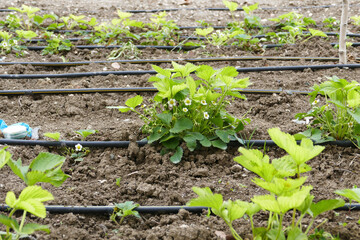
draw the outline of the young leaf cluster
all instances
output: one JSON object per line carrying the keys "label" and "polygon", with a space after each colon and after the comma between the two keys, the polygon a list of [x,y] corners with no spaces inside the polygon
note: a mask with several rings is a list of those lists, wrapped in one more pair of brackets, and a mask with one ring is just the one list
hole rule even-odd
{"label": "young leaf cluster", "polygon": [[[313,87],[313,91],[309,94],[310,98],[311,108],[309,112],[296,114],[295,117],[299,120],[307,118],[312,118],[311,122],[308,126],[309,129],[295,136],[299,139],[305,137],[309,137],[316,142],[321,142],[346,139],[348,140],[355,141],[359,146],[360,140],[360,86],[358,82],[354,81],[350,82],[345,79],[341,79],[333,75],[328,81],[324,82],[319,85],[315,84]],[[325,100],[320,101],[317,97],[318,95],[322,95]]]}
{"label": "young leaf cluster", "polygon": [[[344,205],[344,201],[340,199],[323,200],[317,203],[313,202],[314,196],[310,194],[312,185],[304,186],[307,177],[302,177],[300,174],[311,170],[311,167],[305,163],[318,155],[325,148],[321,146],[313,146],[313,142],[309,139],[303,138],[299,146],[296,142],[294,136],[281,132],[278,128],[268,129],[269,134],[274,142],[281,148],[282,148],[289,154],[280,158],[271,160],[268,156],[259,151],[254,149],[250,150],[243,148],[239,148],[239,152],[243,154],[233,159],[247,169],[257,174],[259,178],[251,179],[255,184],[270,193],[266,195],[257,195],[252,198],[250,203],[239,200],[231,201],[233,200],[223,201],[222,195],[218,194],[213,194],[209,188],[200,188],[194,187],[193,191],[198,194],[198,198],[193,199],[187,204],[191,206],[203,206],[208,207],[211,212],[222,218],[229,227],[234,238],[238,240],[242,239],[231,224],[236,219],[242,218],[245,214],[249,216],[252,231],[253,235],[253,239],[260,240],[286,239],[290,240],[301,239],[307,239],[316,217],[326,211],[331,210]],[[265,211],[269,213],[269,218],[266,226],[262,227],[255,227],[253,221],[253,216],[261,210]],[[284,216],[292,209],[292,222],[286,226],[284,222]],[[305,215],[311,216],[311,222],[306,228],[302,225],[302,221]],[[296,219],[296,212],[299,212],[299,217]]]}
{"label": "young leaf cluster", "polygon": [[[226,111],[226,106],[229,105],[231,100],[235,98],[246,99],[243,95],[239,94],[238,90],[246,87],[250,84],[248,78],[238,79],[235,77],[239,74],[234,67],[226,67],[218,70],[206,65],[196,66],[189,63],[184,66],[173,62],[173,69],[163,69],[154,65],[153,68],[158,74],[148,79],[157,88],[158,92],[152,100],[150,106],[142,106],[138,111],[137,107],[143,103],[143,98],[139,95],[127,100],[125,104],[127,106],[109,107],[119,109],[120,112],[125,112],[132,111],[138,114],[144,122],[142,129],[144,133],[149,134],[148,141],[150,143],[159,142],[167,150],[175,152],[171,159],[172,162],[177,163],[181,160],[183,153],[183,149],[181,145],[183,141],[191,152],[200,146],[208,147],[213,146],[225,150],[230,140],[236,139],[236,133],[242,130],[246,124],[251,121],[248,119],[234,117]],[[194,72],[198,79],[195,79],[190,74]]]}

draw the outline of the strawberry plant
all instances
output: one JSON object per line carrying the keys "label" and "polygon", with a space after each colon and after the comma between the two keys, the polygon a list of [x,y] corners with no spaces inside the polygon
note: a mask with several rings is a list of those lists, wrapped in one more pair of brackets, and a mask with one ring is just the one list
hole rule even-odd
{"label": "strawberry plant", "polygon": [[[352,201],[356,201],[356,202],[360,203],[360,188],[357,188],[356,186],[351,189],[344,189],[335,191],[336,194],[340,195],[349,199],[350,201],[350,208],[351,210],[351,205]],[[358,221],[358,224],[360,224],[360,218]]]}
{"label": "strawberry plant", "polygon": [[[109,108],[117,108],[121,112],[125,112],[132,111],[139,115],[144,122],[142,129],[144,133],[149,135],[148,140],[149,143],[160,142],[166,150],[174,152],[170,160],[175,163],[180,162],[183,154],[183,147],[182,142],[186,143],[187,148],[191,151],[195,150],[199,146],[209,147],[212,146],[225,150],[230,140],[237,139],[237,133],[243,129],[250,120],[243,117],[238,118],[231,115],[226,111],[226,107],[232,99],[236,98],[245,99],[245,97],[238,93],[239,88],[245,88],[250,84],[248,78],[240,79],[234,78],[239,74],[234,67],[226,67],[218,70],[206,65],[196,66],[189,63],[184,66],[173,62],[173,69],[163,69],[154,65],[153,68],[158,74],[149,79],[158,90],[156,96],[150,101],[151,105],[148,107],[143,105],[139,110],[135,108],[142,104],[143,98],[138,95],[125,101],[126,106],[108,107]],[[198,78],[194,79],[191,75],[193,71]]]}
{"label": "strawberry plant", "polygon": [[[258,150],[252,149],[238,148],[242,155],[234,158],[234,160],[260,177],[252,180],[255,184],[269,192],[271,194],[254,196],[251,203],[238,200],[230,200],[224,201],[222,194],[213,194],[209,188],[203,188],[193,187],[193,191],[199,196],[189,201],[188,206],[203,206],[208,207],[210,212],[223,219],[229,227],[233,237],[237,240],[242,240],[241,236],[237,233],[232,224],[237,219],[242,218],[245,214],[249,216],[251,229],[253,234],[253,239],[260,240],[265,240],[286,239],[290,240],[301,239],[308,239],[308,235],[313,225],[315,218],[325,211],[331,210],[344,205],[344,201],[340,199],[323,200],[317,203],[313,202],[314,196],[310,194],[312,187],[311,185],[303,186],[307,178],[301,176],[301,173],[310,171],[311,167],[305,163],[318,155],[325,148],[321,146],[313,146],[311,139],[303,138],[299,146],[293,136],[282,132],[278,128],[268,129],[269,134],[276,144],[285,150],[289,154],[271,161],[269,157]],[[269,218],[265,227],[255,227],[253,220],[253,216],[261,210],[265,211],[269,213]],[[292,222],[285,227],[284,216],[292,209]],[[301,222],[306,214],[311,217],[311,222],[305,229]],[[296,220],[297,212],[300,212]]]}
{"label": "strawberry plant", "polygon": [[[311,108],[309,112],[296,114],[295,117],[299,120],[307,118],[312,118],[312,121],[310,122],[306,131],[296,135],[297,138],[308,137],[317,142],[322,142],[347,139],[353,141],[359,145],[360,141],[360,87],[357,81],[350,82],[345,79],[341,79],[333,75],[328,81],[324,82],[319,85],[315,84],[313,87],[313,91],[309,94],[310,98]],[[317,97],[319,94],[325,97],[322,103]]]}
{"label": "strawberry plant", "polygon": [[[8,216],[0,214],[0,223],[6,226],[6,231],[0,231],[0,239],[6,240],[23,238],[31,234],[36,231],[44,231],[49,233],[50,231],[48,226],[34,223],[25,224],[26,218],[26,214],[30,213],[37,217],[44,218],[46,217],[46,210],[43,202],[55,199],[53,195],[35,184],[42,182],[47,182],[57,187],[61,185],[69,176],[62,172],[61,167],[66,158],[49,153],[41,153],[31,162],[29,166],[23,166],[21,160],[16,161],[12,160],[10,153],[6,151],[6,147],[0,150],[0,168],[4,167],[7,164],[15,174],[21,178],[28,186],[22,190],[22,191],[17,199],[13,191],[7,192],[5,201],[11,210]],[[23,210],[23,214],[20,223],[13,217],[14,213],[19,210]],[[13,232],[9,232],[12,228]]]}
{"label": "strawberry plant", "polygon": [[[125,201],[127,202],[115,204],[114,211],[112,215],[111,214],[110,219],[116,223],[116,224],[121,225],[125,218],[125,217],[130,216],[134,216],[138,218],[140,218],[140,217],[139,213],[135,210],[134,209],[140,206],[137,204],[133,203],[133,201]],[[116,219],[116,217],[121,217],[119,223]]]}

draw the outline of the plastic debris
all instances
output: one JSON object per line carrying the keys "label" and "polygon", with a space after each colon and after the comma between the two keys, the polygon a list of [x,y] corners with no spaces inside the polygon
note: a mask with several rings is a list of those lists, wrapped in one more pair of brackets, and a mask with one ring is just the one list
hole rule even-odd
{"label": "plastic debris", "polygon": [[9,126],[1,119],[0,120],[0,129],[3,134],[4,134],[4,138],[9,139],[22,139],[26,137],[32,138],[32,129],[28,124],[20,122],[20,123],[13,124]]}

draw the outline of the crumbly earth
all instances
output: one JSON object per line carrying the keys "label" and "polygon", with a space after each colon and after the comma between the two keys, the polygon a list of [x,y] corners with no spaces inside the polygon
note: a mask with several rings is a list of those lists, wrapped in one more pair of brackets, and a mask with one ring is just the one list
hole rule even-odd
{"label": "crumbly earth", "polygon": [[[128,201],[134,201],[142,206],[171,205],[183,205],[196,195],[191,190],[192,186],[209,187],[215,192],[223,194],[225,199],[239,199],[249,201],[252,196],[265,193],[250,180],[256,176],[244,169],[232,159],[239,154],[235,147],[229,147],[226,151],[201,148],[193,152],[185,151],[183,160],[177,165],[170,163],[168,155],[161,156],[159,146],[154,145],[137,148],[133,145],[126,149],[119,148],[91,149],[91,153],[81,162],[66,161],[62,169],[71,176],[59,189],[47,184],[41,184],[54,195],[55,200],[47,203],[53,205],[108,205]],[[90,136],[87,140],[99,141],[141,139],[145,137],[140,130],[142,123],[133,113],[122,114],[105,106],[117,106],[136,93],[98,93],[94,94],[1,96],[0,117],[8,123],[25,122],[34,127],[40,127],[39,136],[44,140],[43,132],[60,132],[64,140],[81,140],[73,131],[81,129],[98,129],[98,133]],[[51,234],[38,233],[33,234],[34,239],[177,239],[224,239],[230,232],[225,224],[214,216],[208,218],[181,210],[178,214],[142,215],[140,219],[128,217],[121,226],[113,223],[107,215],[49,214],[43,221],[29,216],[29,221],[50,225]],[[184,10],[169,13],[168,17],[183,26],[197,26],[196,20],[203,20],[218,25],[223,25],[232,18],[228,12],[204,11],[203,7],[223,7],[220,1],[199,0],[179,1],[171,0],[161,1],[103,1],[55,1],[3,0],[3,7],[27,5],[36,6],[47,12],[53,11],[60,15],[72,13],[94,16],[103,22],[116,16],[115,9],[196,8],[198,10]],[[269,139],[267,128],[278,127],[292,134],[307,129],[304,125],[295,124],[293,120],[296,113],[309,111],[310,105],[307,95],[282,93],[278,94],[246,94],[247,101],[236,101],[227,109],[236,116],[248,115],[252,123],[242,132],[245,139]],[[333,192],[338,189],[351,188],[360,182],[360,149],[328,146],[323,152],[309,163],[313,170],[307,174],[307,183],[312,185],[316,201],[338,197]],[[329,45],[337,38],[323,40],[315,38],[296,46],[287,46],[276,49],[268,49],[263,52],[249,52],[232,47],[228,48],[211,47],[185,52],[168,52],[163,50],[149,49],[141,51],[140,59],[178,59],[208,57],[243,56],[337,57],[337,51]],[[151,87],[148,74],[136,76],[101,76],[77,78],[2,79],[1,90],[91,88],[136,87]],[[358,80],[359,69],[334,69],[318,70],[240,73],[239,77],[249,77],[252,84],[249,88],[256,89],[309,90],[313,84],[325,81],[326,77],[335,75],[350,80]],[[89,65],[66,67],[39,67],[19,64],[10,66],[0,65],[0,74],[26,74],[140,70],[151,70],[151,64],[121,64],[115,69],[110,63],[98,64],[93,63]],[[318,225],[327,219],[322,228],[341,239],[360,239],[359,213],[355,211],[341,211],[322,214],[313,225]],[[279,10],[257,10],[257,14],[263,18],[273,17],[289,11],[280,7],[314,6],[336,4],[342,1],[287,1],[283,0],[269,1],[259,0],[260,7],[277,7]],[[216,68],[227,66],[245,67],[332,64],[337,62],[278,61],[261,60],[257,61],[228,61],[197,63],[210,65]],[[0,198],[3,202],[8,191],[14,191],[17,196],[25,186],[19,178],[14,175],[7,166],[0,170]],[[57,154],[57,149],[42,147],[8,146],[14,160],[20,158],[27,164],[41,152],[49,151]],[[63,56],[70,61],[91,61],[106,60],[110,50],[73,50]],[[340,18],[340,7],[300,9],[296,11],[320,21],[329,16]],[[2,61],[51,61],[62,62],[60,56],[43,56],[38,52],[31,51],[24,59],[9,55]],[[235,222],[235,227],[242,236],[250,239],[251,235],[248,218]],[[272,158],[282,157],[285,152],[275,147],[260,147]],[[350,47],[348,51],[350,63],[355,63],[360,53],[358,48]],[[268,215],[261,213],[256,216],[256,226],[265,226]],[[149,19],[150,13],[134,14],[135,19]],[[139,93],[148,101],[154,93]],[[359,6],[350,9],[350,15],[355,15]],[[116,185],[116,178],[121,178],[120,186]],[[158,64],[162,67],[170,67],[170,64]],[[256,1],[249,1],[245,4],[252,4]],[[240,11],[236,16],[243,16]]]}

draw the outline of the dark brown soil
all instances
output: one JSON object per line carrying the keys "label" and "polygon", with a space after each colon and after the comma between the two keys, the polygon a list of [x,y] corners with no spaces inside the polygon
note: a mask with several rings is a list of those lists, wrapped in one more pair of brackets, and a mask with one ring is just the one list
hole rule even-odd
{"label": "dark brown soil", "polygon": [[[192,152],[186,151],[181,163],[174,165],[169,160],[169,155],[160,156],[160,146],[147,146],[137,149],[121,149],[117,148],[95,149],[79,164],[68,160],[62,169],[71,176],[59,189],[43,183],[56,199],[50,205],[108,205],[128,201],[134,201],[142,206],[171,205],[184,205],[196,195],[191,191],[192,186],[209,187],[215,192],[223,194],[225,199],[239,199],[249,201],[252,196],[263,193],[251,180],[254,175],[241,167],[232,160],[238,153],[236,148],[230,147],[225,151],[203,148]],[[125,100],[136,93],[100,93],[92,94],[1,96],[0,117],[7,123],[25,122],[34,127],[40,126],[40,139],[44,140],[43,132],[60,132],[64,140],[81,140],[73,131],[81,129],[95,129],[100,131],[86,139],[99,141],[139,139],[146,137],[139,131],[143,123],[132,113],[123,114],[105,107],[123,105]],[[208,218],[184,211],[171,215],[142,215],[140,219],[128,217],[120,227],[109,220],[109,216],[62,214],[49,214],[43,221],[31,217],[29,221],[50,225],[51,234],[35,233],[35,239],[177,239],[222,239],[222,233],[231,234],[225,224],[215,217]],[[305,130],[305,126],[292,122],[296,113],[309,111],[310,105],[306,95],[284,93],[278,94],[247,94],[247,101],[236,101],[227,110],[239,117],[247,113],[252,123],[243,131],[244,138],[261,139],[269,139],[267,128],[278,127],[292,134]],[[316,201],[338,197],[333,192],[338,189],[351,188],[360,183],[359,160],[360,149],[327,146],[323,153],[308,163],[313,169],[308,175],[308,184],[312,185]],[[190,6],[180,5],[178,1],[140,1],[137,5],[132,1],[50,1],[14,1],[4,0],[4,7],[26,4],[62,15],[72,13],[95,16],[101,20],[110,19],[115,16],[115,9],[142,9],[188,7],[222,7],[221,1],[190,1]],[[337,39],[331,38],[326,40],[314,39],[296,46],[286,46],[276,49],[268,49],[263,52],[248,52],[235,47],[225,48],[210,47],[184,52],[170,52],[162,50],[148,49],[141,51],[140,59],[174,59],[233,56],[248,56],[337,57],[337,50],[329,45]],[[239,73],[239,77],[249,77],[252,84],[249,88],[258,89],[309,90],[312,85],[325,81],[326,77],[335,75],[348,80],[358,80],[360,69],[335,69],[317,70]],[[147,81],[150,75],[136,76],[119,76],[109,75],[69,79],[61,78],[23,79],[19,80],[3,79],[0,90],[91,88],[134,87],[152,87]],[[54,67],[36,67],[27,65],[0,66],[0,74],[32,74],[140,70],[151,70],[151,64],[121,64],[116,70],[109,64],[93,64],[62,68]],[[339,211],[321,215],[315,224],[319,224],[327,218],[327,223],[322,226],[325,230],[344,239],[360,239],[359,213]],[[231,18],[228,12],[210,12],[199,9],[169,13],[169,19],[174,19],[182,26],[197,26],[196,20],[203,20],[222,26]],[[276,61],[263,60],[259,61],[230,61],[198,63],[210,65],[217,69],[226,66],[245,67],[333,64],[337,62]],[[0,198],[3,202],[8,191],[13,191],[18,195],[25,186],[11,171],[7,166],[0,170]],[[63,56],[69,61],[91,61],[106,60],[110,50],[73,50]],[[9,146],[8,150],[13,154],[13,159],[20,158],[27,164],[41,152],[48,151],[56,153],[56,149],[41,147]],[[334,1],[277,1],[258,1],[264,7],[323,5],[332,4]],[[38,52],[31,51],[23,58],[7,55],[5,61],[17,61],[62,62],[59,56],[43,56]],[[298,10],[321,22],[325,16],[335,16],[340,20],[340,10],[336,8]],[[251,238],[249,220],[242,219],[235,224],[237,230],[244,237]],[[258,12],[264,18],[275,17],[289,10],[269,10]],[[284,152],[274,147],[263,147],[267,154],[274,158],[282,156]],[[359,48],[349,47],[348,52],[350,63],[357,63],[353,60],[360,56]],[[256,226],[264,226],[267,216],[259,213],[256,219]],[[134,14],[135,19],[148,19],[152,14]],[[140,93],[147,100],[152,97],[153,93]],[[359,8],[352,8],[350,14],[355,15]],[[121,177],[120,187],[116,185],[116,180]],[[161,67],[170,67],[170,64],[160,64]]]}

